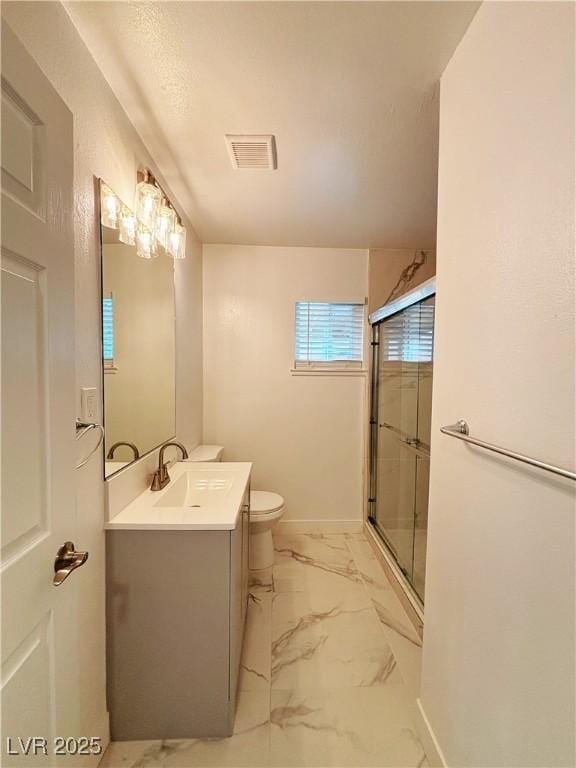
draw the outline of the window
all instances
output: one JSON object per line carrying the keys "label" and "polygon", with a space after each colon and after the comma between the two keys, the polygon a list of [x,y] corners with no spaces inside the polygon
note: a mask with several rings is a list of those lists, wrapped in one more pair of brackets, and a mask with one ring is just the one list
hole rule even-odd
{"label": "window", "polygon": [[381,324],[380,336],[381,354],[382,361],[415,362],[431,362],[433,356],[434,302],[428,301],[413,305],[391,317]]}
{"label": "window", "polygon": [[361,367],[363,358],[364,304],[316,302],[296,302],[295,321],[295,367],[332,368]]}
{"label": "window", "polygon": [[102,304],[103,345],[104,370],[114,370],[114,308],[112,295],[103,297]]}

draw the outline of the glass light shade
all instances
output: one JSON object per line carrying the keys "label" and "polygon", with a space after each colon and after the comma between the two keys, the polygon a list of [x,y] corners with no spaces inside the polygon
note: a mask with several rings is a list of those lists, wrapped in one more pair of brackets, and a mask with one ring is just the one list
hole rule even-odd
{"label": "glass light shade", "polygon": [[186,256],[186,229],[180,224],[176,223],[173,231],[170,233],[168,251],[171,256],[175,259],[184,259]]}
{"label": "glass light shade", "polygon": [[112,190],[106,184],[101,184],[100,190],[101,208],[101,222],[103,226],[110,228],[117,229],[118,227],[118,219],[120,208],[120,202]]}
{"label": "glass light shade", "polygon": [[146,259],[152,259],[158,257],[158,244],[153,232],[149,229],[140,225],[139,225],[136,232],[136,252],[139,257]]}
{"label": "glass light shade", "polygon": [[136,187],[135,204],[135,214],[138,222],[154,233],[156,226],[156,221],[160,206],[162,193],[159,188],[147,182],[143,181],[138,183]]}
{"label": "glass light shade", "polygon": [[129,209],[125,208],[120,212],[119,225],[119,240],[128,245],[136,245],[136,218]]}
{"label": "glass light shade", "polygon": [[168,251],[170,235],[174,229],[176,222],[176,216],[175,212],[164,200],[159,209],[156,221],[156,237],[162,247]]}

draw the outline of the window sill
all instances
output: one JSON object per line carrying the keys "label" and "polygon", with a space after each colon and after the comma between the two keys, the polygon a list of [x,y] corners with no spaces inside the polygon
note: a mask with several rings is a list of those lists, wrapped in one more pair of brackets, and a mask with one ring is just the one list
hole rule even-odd
{"label": "window sill", "polygon": [[367,375],[367,369],[363,368],[307,368],[296,368],[292,367],[289,372],[293,376],[326,376],[349,377],[363,377]]}

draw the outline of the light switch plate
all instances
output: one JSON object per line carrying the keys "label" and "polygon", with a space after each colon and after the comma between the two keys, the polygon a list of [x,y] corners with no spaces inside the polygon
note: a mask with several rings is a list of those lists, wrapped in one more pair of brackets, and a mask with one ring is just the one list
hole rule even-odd
{"label": "light switch plate", "polygon": [[84,422],[93,422],[96,420],[97,408],[97,388],[81,388],[81,412],[80,419]]}

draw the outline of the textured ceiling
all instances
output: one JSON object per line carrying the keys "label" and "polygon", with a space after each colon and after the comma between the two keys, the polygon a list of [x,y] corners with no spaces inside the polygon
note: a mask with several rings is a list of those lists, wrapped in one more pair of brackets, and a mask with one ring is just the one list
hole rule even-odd
{"label": "textured ceiling", "polygon": [[[359,247],[431,247],[435,241],[439,78],[479,5],[465,2],[72,2],[65,4],[71,18],[204,242],[222,243]],[[273,133],[277,140],[278,170],[233,170],[225,143],[224,133]]]}

